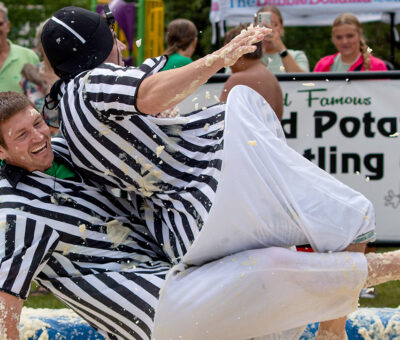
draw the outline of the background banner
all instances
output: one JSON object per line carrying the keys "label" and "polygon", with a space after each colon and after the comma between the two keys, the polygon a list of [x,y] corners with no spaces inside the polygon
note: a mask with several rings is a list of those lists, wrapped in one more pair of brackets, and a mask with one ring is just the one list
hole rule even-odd
{"label": "background banner", "polygon": [[[318,81],[280,81],[284,97],[284,111],[282,125],[285,131],[288,144],[298,152],[343,182],[362,193],[372,201],[376,209],[377,231],[377,241],[400,242],[400,80],[375,80],[329,81]],[[202,86],[196,93],[185,100],[179,107],[182,113],[215,104],[222,91],[223,83],[210,83]]]}
{"label": "background banner", "polygon": [[[376,21],[382,21],[389,22],[389,12],[400,13],[400,0],[211,0],[210,22],[215,23],[225,21],[228,26],[235,26],[240,23],[253,22],[253,18],[258,9],[267,5],[274,5],[280,9],[284,19],[285,26],[322,26],[331,25],[334,19],[340,14],[346,12],[350,12],[357,16],[361,22]],[[400,23],[400,15],[395,15],[395,24]]]}

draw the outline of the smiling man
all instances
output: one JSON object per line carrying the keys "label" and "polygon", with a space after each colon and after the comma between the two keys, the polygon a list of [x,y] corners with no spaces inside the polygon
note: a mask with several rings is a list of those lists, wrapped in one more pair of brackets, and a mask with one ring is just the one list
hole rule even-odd
{"label": "smiling man", "polygon": [[[5,114],[2,119],[0,138],[0,158],[6,161],[8,164],[24,168],[31,172],[37,170],[44,172],[52,166],[54,156],[51,147],[49,130],[39,112],[30,106],[19,108],[27,104],[22,101],[16,101],[15,106],[17,113],[9,117]],[[9,113],[12,114],[11,110]]]}
{"label": "smiling man", "polygon": [[32,279],[47,289],[82,316],[106,338],[145,339],[150,337],[159,291],[170,268],[161,251],[135,216],[130,202],[101,191],[79,175],[70,164],[68,152],[63,139],[55,139],[51,146],[49,129],[40,115],[24,95],[14,92],[0,92],[0,157],[2,161],[0,176],[0,339],[19,339],[18,322],[23,300],[27,298]]}

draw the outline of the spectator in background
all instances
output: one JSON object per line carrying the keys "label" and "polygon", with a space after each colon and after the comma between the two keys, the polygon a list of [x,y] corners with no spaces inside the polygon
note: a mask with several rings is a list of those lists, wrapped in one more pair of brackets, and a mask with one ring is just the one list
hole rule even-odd
{"label": "spectator in background", "polygon": [[46,124],[49,126],[52,137],[59,136],[60,132],[58,128],[58,112],[55,108],[51,110],[46,108],[44,111],[46,93],[49,93],[50,89],[54,82],[58,80],[59,78],[54,72],[43,50],[40,37],[42,32],[43,27],[47,20],[46,20],[37,27],[35,41],[35,47],[43,61],[36,65],[33,65],[29,63],[25,64],[22,70],[21,86],[23,90],[23,92],[35,106],[39,112],[43,112]]}
{"label": "spectator in background", "polygon": [[[245,85],[256,91],[263,96],[273,109],[279,120],[281,120],[283,108],[282,93],[278,82],[273,73],[266,69],[261,62],[262,52],[262,41],[257,44],[257,50],[254,52],[246,54],[239,58],[235,64],[231,66],[232,74],[225,84],[220,99],[222,101],[226,101],[229,93],[232,88],[237,85]],[[250,24],[242,24],[228,31],[224,39],[224,45],[228,44],[232,39],[239,35],[242,30],[246,29]]]}
{"label": "spectator in background", "polygon": [[324,57],[318,61],[314,69],[314,72],[331,72],[364,71],[385,71],[388,69],[382,60],[371,55],[371,50],[367,45],[362,30],[361,24],[355,16],[349,13],[345,13],[338,16],[333,23],[332,30],[332,41],[336,48],[338,53]]}
{"label": "spectator in background", "polygon": [[[282,40],[284,33],[283,19],[279,10],[275,6],[269,5],[263,7],[257,11],[257,14],[255,18],[256,24],[263,25],[273,29],[272,34],[264,38],[263,43],[263,50],[264,54],[262,58],[262,62],[272,73],[299,72],[309,72],[309,63],[304,51],[287,49]],[[267,12],[271,14],[270,23],[266,23],[258,22],[258,14],[262,12]]]}
{"label": "spectator in background", "polygon": [[167,70],[184,66],[192,62],[191,56],[193,55],[198,41],[197,36],[198,32],[196,27],[192,21],[180,18],[170,22],[167,28],[166,36],[167,48],[165,53],[168,57],[168,61],[163,70]]}
{"label": "spectator in background", "polygon": [[37,64],[39,60],[38,56],[30,49],[14,44],[7,38],[10,30],[10,23],[8,19],[8,10],[1,1],[0,3],[0,91],[13,91],[22,92],[21,88],[19,84],[21,77],[21,71],[25,63]]}

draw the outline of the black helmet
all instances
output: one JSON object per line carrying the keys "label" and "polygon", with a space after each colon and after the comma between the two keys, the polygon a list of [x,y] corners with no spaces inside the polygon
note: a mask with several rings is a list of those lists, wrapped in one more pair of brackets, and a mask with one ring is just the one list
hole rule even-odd
{"label": "black helmet", "polygon": [[45,25],[41,37],[42,46],[45,53],[56,74],[63,79],[69,79],[74,75],[83,71],[95,68],[102,63],[109,55],[113,47],[113,34],[105,19],[97,13],[82,8],[70,6],[59,10],[51,17]]}

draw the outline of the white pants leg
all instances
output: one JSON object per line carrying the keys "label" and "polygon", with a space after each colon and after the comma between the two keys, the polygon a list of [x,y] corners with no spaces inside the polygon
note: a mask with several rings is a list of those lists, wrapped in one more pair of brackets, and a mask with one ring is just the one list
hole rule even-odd
{"label": "white pants leg", "polygon": [[359,236],[374,230],[375,226],[373,205],[363,195],[340,182],[292,149],[286,144],[281,126],[271,108],[259,94],[244,86],[237,86],[230,92],[226,108],[226,114],[223,167],[215,200],[205,224],[188,252],[183,258],[184,263],[197,265],[243,250],[279,246],[285,247],[309,243],[317,252],[342,251]]}
{"label": "white pants leg", "polygon": [[367,276],[367,264],[365,256],[360,253],[336,253],[326,254],[294,252],[283,248],[268,248],[242,252],[196,267],[186,267],[182,264],[178,265],[169,273],[160,297],[159,305],[156,312],[153,340],[242,340],[280,332],[305,325],[312,322],[334,319],[348,314],[357,308],[358,296]]}

